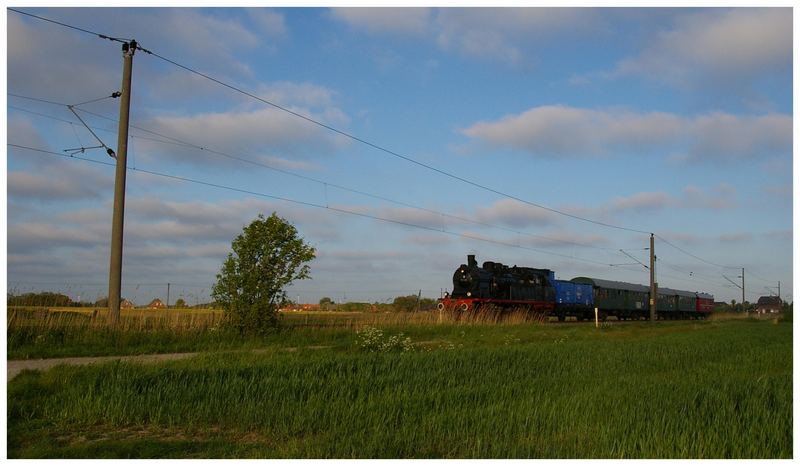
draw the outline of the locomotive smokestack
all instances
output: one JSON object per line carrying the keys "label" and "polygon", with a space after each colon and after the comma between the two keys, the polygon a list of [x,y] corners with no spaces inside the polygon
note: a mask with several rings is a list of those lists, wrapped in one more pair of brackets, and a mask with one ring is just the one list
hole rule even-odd
{"label": "locomotive smokestack", "polygon": [[477,266],[477,262],[475,258],[475,255],[468,255],[468,266],[471,267]]}

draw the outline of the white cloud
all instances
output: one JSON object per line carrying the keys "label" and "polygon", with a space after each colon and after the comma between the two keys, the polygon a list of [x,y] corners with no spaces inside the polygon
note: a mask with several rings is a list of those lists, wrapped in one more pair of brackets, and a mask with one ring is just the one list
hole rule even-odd
{"label": "white cloud", "polygon": [[529,56],[535,53],[531,44],[540,46],[543,41],[565,34],[583,34],[597,30],[600,26],[598,10],[586,8],[441,8],[433,10],[426,8],[337,8],[332,10],[331,16],[353,28],[362,30],[374,35],[388,35],[425,38],[435,41],[440,49],[457,53],[467,57],[516,65],[531,61]]}
{"label": "white cloud", "polygon": [[708,240],[701,236],[694,234],[690,233],[674,232],[663,232],[663,231],[658,234],[665,238],[669,241],[676,242],[686,245],[697,245],[702,244]]}
{"label": "white cloud", "polygon": [[[110,58],[109,50],[101,41],[65,33],[60,29],[24,20],[18,14],[9,12],[7,16],[8,21],[7,40],[7,85],[10,92],[51,100],[73,102],[86,98],[98,97],[97,92],[109,93],[119,87],[118,76],[118,68],[113,70],[105,64],[106,58]],[[115,46],[114,55],[118,57],[118,52]]]}
{"label": "white cloud", "polygon": [[379,210],[376,215],[390,220],[406,224],[423,226],[427,228],[442,229],[449,222],[448,218],[436,213],[413,208],[385,208]]}
{"label": "white cloud", "polygon": [[454,50],[466,56],[503,62],[510,64],[521,64],[530,52],[531,44],[541,45],[541,41],[563,34],[583,34],[597,27],[597,10],[586,8],[444,8],[437,11],[436,22],[438,27],[437,42],[443,50]]}
{"label": "white cloud", "polygon": [[625,197],[616,197],[599,208],[598,212],[603,215],[627,212],[650,212],[672,207],[690,209],[722,210],[736,207],[736,188],[726,183],[721,183],[707,190],[696,186],[686,186],[679,197],[662,192],[641,192]]}
{"label": "white cloud", "polygon": [[594,207],[579,206],[561,206],[560,210],[576,215],[588,218],[609,221],[621,215],[634,214],[650,214],[669,209],[693,209],[717,211],[738,207],[736,189],[725,183],[721,183],[715,186],[704,188],[695,186],[686,186],[680,194],[672,194],[662,191],[640,192],[624,196],[616,196]]}
{"label": "white cloud", "polygon": [[298,83],[283,81],[269,83],[261,83],[258,88],[255,94],[264,99],[283,106],[294,105],[310,108],[323,108],[333,106],[334,91],[328,88],[307,82]]}
{"label": "white cloud", "polygon": [[[182,8],[155,12],[142,18],[144,20],[155,21],[155,27],[165,27],[166,31],[159,31],[161,36],[168,30],[171,42],[188,51],[194,51],[195,55],[206,57],[204,61],[222,59],[233,62],[231,58],[237,50],[244,48],[252,48],[259,44],[259,37],[240,23],[231,19],[222,19],[210,14],[204,14],[196,10]],[[158,16],[163,17],[162,21],[157,20]]]}
{"label": "white cloud", "polygon": [[[7,135],[8,143],[40,149],[48,149],[49,145],[45,141],[41,134],[28,117],[12,116],[7,123]],[[9,148],[9,151],[24,151],[28,152],[23,149]]]}
{"label": "white cloud", "polygon": [[670,196],[662,192],[642,192],[626,197],[616,197],[612,199],[604,209],[610,212],[615,213],[627,211],[650,211],[662,209],[668,206],[673,202]]}
{"label": "white cloud", "polygon": [[708,193],[696,186],[688,186],[684,188],[682,197],[678,202],[681,207],[717,210],[728,209],[736,207],[736,200],[737,192],[734,187],[726,183],[721,183],[710,189]]}
{"label": "white cloud", "polygon": [[280,169],[300,171],[305,171],[318,170],[320,167],[316,164],[300,160],[295,160],[273,156],[262,156],[258,157],[254,157],[254,161]]}
{"label": "white cloud", "polygon": [[717,79],[720,85],[729,85],[731,80],[748,80],[767,71],[789,67],[791,63],[792,47],[792,10],[788,8],[742,8],[725,10],[717,9],[688,15],[678,20],[672,29],[658,33],[650,44],[646,46],[639,56],[620,61],[612,75],[643,75],[675,85],[692,86],[699,75]]}
{"label": "white cloud", "polygon": [[51,222],[40,221],[38,222],[10,222],[8,226],[8,250],[18,254],[35,252],[42,253],[47,253],[57,248],[68,247],[92,247],[98,243],[102,243],[104,239],[100,232],[93,228],[64,226],[55,224]]}
{"label": "white cloud", "polygon": [[791,150],[792,141],[792,119],[790,115],[772,114],[760,116],[737,116],[721,113],[713,113],[695,118],[691,123],[691,130],[693,137],[691,152],[696,155],[718,155],[724,158],[735,158],[762,157]]}
{"label": "white cloud", "polygon": [[603,235],[597,234],[583,234],[562,230],[556,230],[543,233],[539,236],[527,235],[520,238],[521,244],[535,247],[554,248],[572,248],[584,246],[602,247],[609,244],[609,238]]}
{"label": "white cloud", "polygon": [[[343,139],[318,126],[275,108],[262,108],[257,110],[200,113],[187,116],[156,116],[144,126],[159,128],[159,132],[194,144],[230,154],[253,159],[253,154],[277,151],[290,150],[292,154],[306,157],[316,153],[327,154],[347,143]],[[168,155],[181,158],[185,161],[197,164],[228,164],[231,160],[209,153],[199,153],[195,150],[179,150],[171,148]],[[346,125],[349,120],[341,111],[333,107],[328,107],[319,112],[313,112],[300,107],[292,110],[309,117],[339,127]],[[142,141],[140,145],[147,147],[151,152],[164,150],[162,146]]]}
{"label": "white cloud", "polygon": [[564,106],[542,106],[533,108],[518,115],[508,115],[495,122],[479,122],[463,130],[463,134],[495,145],[508,146],[536,154],[574,156],[604,154],[616,147],[632,147],[668,142],[670,137],[679,133],[681,126],[680,118],[673,115],[658,112],[639,114],[627,111],[601,111]]}
{"label": "white cloud", "polygon": [[[8,79],[9,89],[19,93],[71,103],[98,97],[118,89],[121,60],[119,44],[99,40],[90,36],[77,34],[9,12],[8,19]],[[252,52],[263,45],[260,37],[235,20],[192,9],[147,8],[120,10],[112,9],[60,8],[37,11],[39,14],[69,23],[80,24],[138,39],[142,45],[168,57],[180,57],[188,64],[203,62],[203,71],[213,72],[226,78],[253,75],[249,66],[235,56],[246,51]],[[133,96],[136,100],[139,92],[148,92],[163,70],[156,70],[152,60],[137,60],[133,70],[139,81],[152,83],[147,89],[135,88]],[[152,95],[168,95],[156,89]],[[185,81],[190,81],[188,74],[184,73]]]}
{"label": "white cloud", "polygon": [[757,116],[739,116],[718,112],[692,117],[660,112],[639,113],[626,110],[597,110],[563,106],[542,106],[533,108],[517,115],[508,115],[498,120],[479,122],[460,131],[465,135],[493,146],[508,147],[541,156],[572,157],[600,156],[625,152],[672,153],[678,149],[685,149],[688,158],[743,158],[767,156],[790,150],[792,141],[792,119],[790,115],[772,114]]}
{"label": "white cloud", "polygon": [[425,34],[430,26],[430,8],[381,8],[377,7],[371,8],[361,7],[359,8],[335,8],[331,10],[331,16],[335,19],[346,23],[352,27],[365,30],[372,34],[390,34],[408,36],[419,36]]}
{"label": "white cloud", "polygon": [[20,200],[29,199],[60,202],[74,200],[100,198],[112,192],[113,185],[106,174],[93,170],[81,169],[86,167],[71,169],[64,165],[59,166],[64,169],[58,173],[53,173],[53,165],[47,165],[43,172],[33,173],[22,171],[13,171],[8,173],[8,195]]}
{"label": "white cloud", "polygon": [[246,11],[259,27],[258,32],[264,35],[275,38],[283,38],[289,33],[286,25],[284,16],[280,13],[273,10],[260,8],[259,9],[251,8]]}
{"label": "white cloud", "polygon": [[410,235],[404,239],[404,242],[414,245],[431,246],[442,246],[451,242],[454,239],[448,235],[440,234],[420,234],[418,235]]}
{"label": "white cloud", "polygon": [[536,207],[531,206],[512,199],[502,199],[495,202],[490,207],[479,207],[476,209],[475,218],[479,221],[492,224],[501,224],[517,228],[522,228],[536,225],[538,226],[552,224],[558,221],[555,214]]}
{"label": "white cloud", "polygon": [[731,233],[727,234],[723,234],[718,237],[719,241],[723,242],[732,243],[749,242],[753,240],[753,235],[749,233]]}
{"label": "white cloud", "polygon": [[[194,201],[189,202],[169,201],[153,197],[131,197],[126,204],[125,259],[125,280],[141,280],[145,277],[150,284],[164,276],[164,282],[180,277],[184,283],[211,281],[229,250],[232,239],[260,213],[268,215],[274,211],[297,226],[302,236],[313,242],[319,239],[314,232],[323,229],[340,231],[340,216],[322,215],[316,210],[253,198],[227,200],[216,202]],[[8,250],[15,258],[9,265],[10,274],[22,279],[78,281],[80,276],[97,277],[107,273],[107,267],[110,230],[110,201],[101,206],[69,210],[54,215],[42,210],[27,219],[8,222]],[[323,238],[329,247],[337,240],[329,235]]]}

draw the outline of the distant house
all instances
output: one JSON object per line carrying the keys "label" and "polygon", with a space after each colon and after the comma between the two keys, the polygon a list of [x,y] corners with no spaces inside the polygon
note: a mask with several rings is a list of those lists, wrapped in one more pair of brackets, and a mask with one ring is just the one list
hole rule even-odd
{"label": "distant house", "polygon": [[148,304],[147,308],[152,309],[166,309],[167,306],[158,298],[156,298]]}
{"label": "distant house", "polygon": [[763,296],[758,299],[756,309],[759,314],[772,313],[776,313],[781,311],[782,306],[782,302],[779,297],[773,296]]}
{"label": "distant house", "polygon": [[129,300],[127,299],[123,299],[120,303],[120,308],[125,309],[132,309],[135,307],[133,303]]}

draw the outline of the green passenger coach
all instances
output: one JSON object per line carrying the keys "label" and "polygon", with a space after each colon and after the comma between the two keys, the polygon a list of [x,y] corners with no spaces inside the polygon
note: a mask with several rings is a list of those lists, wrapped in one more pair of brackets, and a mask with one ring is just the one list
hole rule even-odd
{"label": "green passenger coach", "polygon": [[[649,319],[649,302],[650,290],[648,286],[637,284],[585,277],[576,277],[570,281],[576,283],[589,284],[593,286],[594,304],[598,310],[599,317],[603,319],[608,316],[612,315],[622,320],[629,319]],[[662,319],[705,318],[709,312],[702,312],[698,293],[668,288],[659,288],[657,299],[657,318]],[[593,315],[586,315],[585,318],[593,318]]]}
{"label": "green passenger coach", "polygon": [[633,318],[649,318],[649,288],[645,286],[623,282],[585,277],[578,277],[570,280],[575,283],[592,284],[594,292],[594,302],[602,319],[610,314],[622,319]]}

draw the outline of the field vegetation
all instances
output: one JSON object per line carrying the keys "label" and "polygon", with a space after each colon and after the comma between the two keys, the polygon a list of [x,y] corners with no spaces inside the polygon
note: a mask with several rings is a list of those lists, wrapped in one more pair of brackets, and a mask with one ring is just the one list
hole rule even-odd
{"label": "field vegetation", "polygon": [[219,328],[220,314],[123,315],[123,326],[111,332],[102,325],[103,313],[21,314],[9,314],[9,357],[40,357],[49,351],[62,355],[182,351],[202,351],[196,358],[153,364],[117,362],[80,367],[59,366],[45,372],[24,371],[8,384],[8,457],[100,457],[509,458],[792,458],[792,330],[790,321],[746,319],[647,323],[551,324],[517,316],[496,323],[485,316],[457,320],[431,312],[383,314],[349,313],[288,313],[282,316],[280,330],[253,338],[227,334]]}

